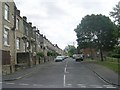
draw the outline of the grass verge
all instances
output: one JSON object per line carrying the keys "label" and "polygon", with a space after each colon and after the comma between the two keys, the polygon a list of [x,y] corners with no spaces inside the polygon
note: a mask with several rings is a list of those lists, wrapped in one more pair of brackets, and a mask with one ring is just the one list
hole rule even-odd
{"label": "grass verge", "polygon": [[92,62],[96,62],[95,63],[106,67],[112,70],[117,73],[120,71],[120,63],[116,62],[117,61],[113,62],[112,60],[112,62],[108,60],[103,61],[95,60],[88,59],[88,61]]}

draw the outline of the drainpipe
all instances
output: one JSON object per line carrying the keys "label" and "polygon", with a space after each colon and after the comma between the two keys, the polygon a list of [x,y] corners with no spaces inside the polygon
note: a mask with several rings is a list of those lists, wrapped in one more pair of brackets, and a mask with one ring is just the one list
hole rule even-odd
{"label": "drainpipe", "polygon": [[10,71],[12,74],[15,70],[16,57],[16,30],[15,32],[16,28],[16,12],[17,8],[14,2],[14,25],[12,29],[13,31],[14,43],[14,61],[12,60],[11,62]]}
{"label": "drainpipe", "polygon": [[33,64],[32,57],[32,48],[31,35],[31,30],[32,24],[33,23],[29,22],[29,31],[30,29],[29,34],[29,56],[30,60],[29,63],[29,67],[32,67],[32,62]]}

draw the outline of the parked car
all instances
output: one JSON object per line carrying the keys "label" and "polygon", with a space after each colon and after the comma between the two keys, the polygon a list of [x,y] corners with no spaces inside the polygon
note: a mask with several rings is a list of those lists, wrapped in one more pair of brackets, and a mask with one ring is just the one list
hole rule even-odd
{"label": "parked car", "polygon": [[76,54],[74,57],[75,60],[78,61],[83,61],[84,57],[83,54]]}
{"label": "parked car", "polygon": [[63,60],[67,59],[67,56],[62,56]]}
{"label": "parked car", "polygon": [[58,56],[55,58],[55,62],[62,62],[64,59],[64,57],[62,56]]}

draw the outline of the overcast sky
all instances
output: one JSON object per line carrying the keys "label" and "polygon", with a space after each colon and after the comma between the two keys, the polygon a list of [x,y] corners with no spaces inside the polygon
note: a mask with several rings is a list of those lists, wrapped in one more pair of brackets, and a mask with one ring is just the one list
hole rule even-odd
{"label": "overcast sky", "polygon": [[73,45],[73,41],[77,46],[76,38],[77,40],[76,34],[74,31],[74,30],[79,23],[80,23],[82,18],[88,14],[90,15],[93,14],[102,14],[108,16],[109,16],[109,12],[113,10],[113,6],[114,8],[116,4],[117,4],[119,0],[14,0],[18,9],[21,11],[21,16],[27,16],[28,20],[28,22],[32,22],[33,24],[33,26],[35,26],[39,29],[41,34],[43,34],[54,44],[58,44],[58,46],[62,49],[63,49],[68,45]]}

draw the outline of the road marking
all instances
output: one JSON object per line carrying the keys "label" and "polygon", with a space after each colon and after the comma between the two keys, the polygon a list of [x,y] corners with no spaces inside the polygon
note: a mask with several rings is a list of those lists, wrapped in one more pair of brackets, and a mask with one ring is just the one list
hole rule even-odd
{"label": "road marking", "polygon": [[0,83],[2,83],[1,81]]}
{"label": "road marking", "polygon": [[102,86],[109,87],[110,86],[111,87],[113,85],[104,85]]}
{"label": "road marking", "polygon": [[84,84],[76,84],[79,86],[86,85]]}
{"label": "road marking", "polygon": [[16,84],[14,83],[5,83],[8,84]]}
{"label": "road marking", "polygon": [[64,73],[64,80],[63,84],[64,82],[64,88],[66,85],[65,81],[66,79],[66,75]]}
{"label": "road marking", "polygon": [[66,87],[72,87],[72,84],[67,84]]}
{"label": "road marking", "polygon": [[102,86],[96,85],[90,85],[91,87],[96,88],[104,88]]}
{"label": "road marking", "polygon": [[67,72],[67,68],[65,66],[64,73],[68,73],[70,72]]}
{"label": "road marking", "polygon": [[85,84],[78,84],[76,85],[82,88],[86,88]]}
{"label": "road marking", "polygon": [[67,71],[67,66],[68,62],[66,62],[65,69],[64,68],[64,73],[70,73],[68,72]]}
{"label": "road marking", "polygon": [[21,83],[18,85],[25,85],[23,86],[27,85],[26,86],[30,84]]}
{"label": "road marking", "polygon": [[66,68],[65,66],[64,72],[66,73]]}
{"label": "road marking", "polygon": [[103,85],[104,87],[109,88],[118,88],[113,86],[113,85]]}
{"label": "road marking", "polygon": [[33,86],[42,86],[44,85],[38,84],[33,84]]}
{"label": "road marking", "polygon": [[105,88],[118,88],[113,86],[110,87],[111,86]]}

